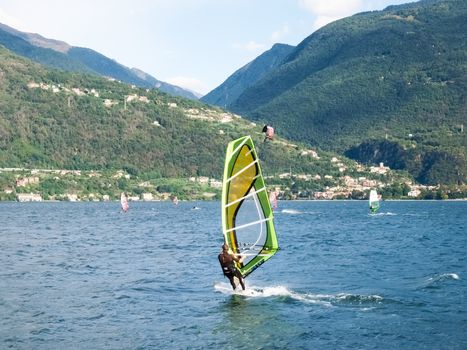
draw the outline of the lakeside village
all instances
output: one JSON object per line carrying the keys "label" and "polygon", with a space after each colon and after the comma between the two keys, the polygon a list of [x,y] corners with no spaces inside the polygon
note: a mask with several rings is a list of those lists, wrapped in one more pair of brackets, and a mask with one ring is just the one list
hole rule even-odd
{"label": "lakeside village", "polygon": [[[108,201],[119,200],[121,192],[125,192],[130,201],[160,201],[177,199],[182,200],[217,200],[221,198],[222,180],[202,176],[176,179],[159,178],[155,179],[122,170],[102,170],[104,171],[9,168],[0,168],[0,201],[17,201],[21,202],[42,201]],[[275,191],[279,200],[304,200],[367,199],[371,189],[376,189],[383,199],[467,199],[467,190],[466,186],[429,186],[413,183],[407,175],[390,169],[382,163],[377,166],[367,166],[351,161],[341,161],[336,157],[322,158],[313,150],[299,150],[301,156],[323,161],[327,164],[319,174],[298,174],[292,172],[270,175],[265,173],[265,178],[269,192]],[[174,102],[169,102],[167,107],[179,109],[189,118],[210,122],[229,123],[242,117],[212,110],[185,109],[180,107]],[[100,98],[99,92],[94,89],[69,88],[41,83],[30,82],[27,87],[33,89],[49,90],[53,93],[70,93],[79,96],[85,95]],[[133,94],[124,97],[124,110],[128,103],[149,103],[149,98]],[[109,108],[119,103],[117,100],[103,99],[103,105]],[[295,145],[276,139],[286,147],[298,149]],[[156,119],[153,126],[162,127]],[[222,128],[218,133],[223,134]]]}
{"label": "lakeside village", "polygon": [[[121,192],[125,192],[130,201],[160,201],[177,199],[184,200],[216,200],[221,198],[222,180],[205,177],[192,177],[185,179],[146,179],[131,175],[122,170],[116,171],[96,171],[0,168],[0,200],[26,202],[49,201],[108,201],[119,200]],[[450,191],[443,191],[440,186],[426,186],[413,183],[407,180],[401,184],[401,178],[396,179],[400,182],[390,183],[364,176],[353,177],[346,175],[336,178],[331,175],[320,175],[283,173],[276,176],[266,176],[269,191],[275,191],[279,200],[300,200],[367,199],[370,189],[377,189],[384,199],[436,199],[463,198],[449,196]],[[372,166],[367,169],[370,173],[383,178],[390,173],[390,169],[381,164],[377,166]],[[337,159],[333,159],[337,166],[343,166]],[[363,165],[358,165],[361,169],[363,172]]]}

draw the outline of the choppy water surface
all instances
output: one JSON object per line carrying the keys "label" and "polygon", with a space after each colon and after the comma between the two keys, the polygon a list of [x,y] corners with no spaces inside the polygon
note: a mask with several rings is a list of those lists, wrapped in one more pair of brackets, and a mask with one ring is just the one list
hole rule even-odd
{"label": "choppy water surface", "polygon": [[119,203],[0,203],[0,348],[27,349],[165,349],[330,349],[347,348],[370,349],[467,349],[467,251],[467,202],[383,202],[379,215],[369,215],[366,202],[353,201],[313,202],[280,202],[275,222],[282,251],[247,278],[247,292],[233,293],[216,262],[221,243],[219,202],[185,202],[175,206],[170,203],[132,203],[128,214],[119,213]]}

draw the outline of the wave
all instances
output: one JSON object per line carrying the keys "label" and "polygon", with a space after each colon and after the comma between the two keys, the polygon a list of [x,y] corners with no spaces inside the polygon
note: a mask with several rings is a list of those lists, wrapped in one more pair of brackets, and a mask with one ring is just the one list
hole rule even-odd
{"label": "wave", "polygon": [[275,286],[267,287],[245,286],[248,288],[245,291],[241,290],[233,290],[229,284],[225,283],[218,283],[214,285],[215,290],[228,295],[239,295],[248,298],[260,298],[281,297],[309,304],[317,304],[328,307],[339,306],[365,306],[364,311],[369,310],[368,306],[381,304],[385,299],[378,295],[364,295],[343,293],[333,294],[323,294],[301,293],[289,290],[286,286]]}
{"label": "wave", "polygon": [[369,213],[370,216],[397,216],[397,214],[396,213],[388,212],[381,212],[379,213]]}
{"label": "wave", "polygon": [[383,302],[384,298],[378,295],[366,295],[352,294],[340,293],[335,296],[337,302],[351,304],[360,304],[358,305],[367,304],[379,304]]}
{"label": "wave", "polygon": [[284,209],[280,211],[281,213],[290,215],[294,215],[311,214],[320,214],[320,212],[306,211],[302,211],[294,209]]}
{"label": "wave", "polygon": [[261,287],[247,286],[246,291],[240,290],[233,291],[230,286],[231,285],[226,285],[226,287],[215,285],[216,290],[220,291],[226,294],[239,295],[243,296],[247,298],[265,298],[276,297],[289,299],[310,304],[319,304],[323,306],[331,307],[332,305],[329,301],[323,300],[322,301],[320,297],[316,297],[310,294],[304,294],[291,291],[285,286],[278,286],[259,288]]}
{"label": "wave", "polygon": [[425,287],[435,286],[436,285],[443,282],[453,280],[460,280],[460,278],[458,274],[454,273],[445,273],[441,274],[438,274],[431,277],[427,278],[424,284]]}
{"label": "wave", "polygon": [[297,215],[302,214],[304,213],[298,210],[292,209],[283,209],[281,212],[285,214]]}

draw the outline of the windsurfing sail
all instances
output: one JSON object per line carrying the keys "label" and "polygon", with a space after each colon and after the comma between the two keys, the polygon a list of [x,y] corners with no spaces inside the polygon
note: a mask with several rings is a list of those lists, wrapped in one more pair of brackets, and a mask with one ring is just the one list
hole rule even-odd
{"label": "windsurfing sail", "polygon": [[274,190],[269,193],[269,198],[270,204],[273,210],[277,209],[277,192]]}
{"label": "windsurfing sail", "polygon": [[229,247],[232,253],[242,256],[242,262],[237,266],[243,277],[245,277],[273,256],[279,248],[273,221],[273,215],[258,158],[251,136],[245,136],[229,143],[227,148],[223,179],[223,186],[221,207],[222,211],[222,228],[225,242]]}
{"label": "windsurfing sail", "polygon": [[129,206],[128,202],[127,197],[124,192],[121,193],[121,197],[120,199],[122,211],[127,212],[129,208]]}
{"label": "windsurfing sail", "polygon": [[371,190],[370,192],[369,201],[369,205],[371,213],[376,213],[379,208],[379,200],[378,195],[376,190]]}

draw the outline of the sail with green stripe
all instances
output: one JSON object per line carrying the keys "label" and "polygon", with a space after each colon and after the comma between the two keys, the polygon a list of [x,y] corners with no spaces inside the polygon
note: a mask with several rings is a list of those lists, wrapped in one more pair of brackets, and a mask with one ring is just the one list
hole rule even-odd
{"label": "sail with green stripe", "polygon": [[242,262],[237,266],[244,278],[273,256],[279,248],[273,221],[273,212],[270,205],[268,193],[265,185],[256,151],[251,136],[245,136],[229,143],[227,147],[223,180],[222,203],[222,226],[225,243],[229,246],[232,253],[242,256]]}
{"label": "sail with green stripe", "polygon": [[380,205],[379,204],[379,200],[378,196],[377,191],[373,189],[373,190],[370,191],[369,200],[369,204],[370,212],[372,213],[376,213],[378,210]]}

